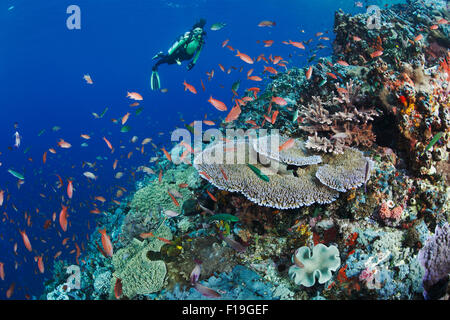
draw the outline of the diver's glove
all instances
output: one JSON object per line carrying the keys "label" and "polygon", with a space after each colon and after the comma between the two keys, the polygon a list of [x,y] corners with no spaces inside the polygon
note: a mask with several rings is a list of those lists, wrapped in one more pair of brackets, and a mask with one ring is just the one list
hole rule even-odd
{"label": "diver's glove", "polygon": [[188,64],[187,69],[187,70],[191,70],[195,65],[196,64],[192,62]]}

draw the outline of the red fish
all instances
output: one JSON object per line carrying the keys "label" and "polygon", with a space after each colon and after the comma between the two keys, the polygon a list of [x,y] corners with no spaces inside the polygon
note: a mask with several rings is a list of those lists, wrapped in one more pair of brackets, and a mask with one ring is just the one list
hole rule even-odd
{"label": "red fish", "polygon": [[249,56],[243,53],[239,52],[239,50],[237,50],[237,52],[236,57],[237,55],[240,59],[249,64],[253,64],[254,62]]}
{"label": "red fish", "polygon": [[194,86],[189,84],[185,81],[183,83],[185,92],[187,90],[189,90],[191,93],[196,94],[197,94],[197,91]]}
{"label": "red fish", "polygon": [[282,106],[287,105],[287,101],[281,97],[275,97],[273,96],[271,100],[271,102],[275,103]]}
{"label": "red fish", "polygon": [[112,257],[113,255],[113,246],[111,241],[109,237],[106,233],[106,229],[100,229],[99,232],[101,235],[101,240],[104,251],[104,252],[107,256]]}
{"label": "red fish", "polygon": [[277,70],[272,67],[268,66],[264,66],[264,72],[268,71],[267,72],[277,75],[276,74],[278,73]]}
{"label": "red fish", "polygon": [[276,26],[276,23],[272,21],[268,21],[264,20],[265,21],[261,21],[258,25],[260,27],[271,27]]}
{"label": "red fish", "polygon": [[236,105],[231,109],[229,113],[225,119],[225,122],[228,123],[233,121],[237,119],[239,116],[241,112],[241,109],[239,105]]}
{"label": "red fish", "polygon": [[221,111],[226,111],[227,109],[226,105],[222,102],[218,100],[212,98],[212,96],[211,95],[208,101],[210,103],[218,110]]}
{"label": "red fish", "polygon": [[169,161],[172,161],[171,155],[165,150],[165,148],[160,149],[162,150],[166,157]]}
{"label": "red fish", "polygon": [[207,193],[211,199],[215,202],[217,202],[217,200],[207,189],[206,191]]}
{"label": "red fish", "polygon": [[122,282],[120,278],[116,278],[116,280],[114,288],[114,292],[116,299],[120,299],[120,298],[122,295]]}
{"label": "red fish", "polygon": [[69,198],[70,199],[71,199],[73,195],[73,185],[71,180],[68,180],[67,190],[67,194]]}
{"label": "red fish", "polygon": [[168,193],[169,195],[176,206],[179,206],[179,204],[175,197],[169,192]]}
{"label": "red fish", "polygon": [[371,59],[372,58],[375,58],[380,56],[383,55],[383,51],[379,50],[376,51],[370,54]]}
{"label": "red fish", "polygon": [[337,78],[337,76],[332,73],[328,72],[326,74],[332,78],[336,80]]}
{"label": "red fish", "polygon": [[287,149],[288,149],[294,146],[295,140],[292,138],[289,139],[279,147],[279,151],[281,151]]}
{"label": "red fish", "polygon": [[268,47],[272,46],[272,45],[274,42],[274,40],[264,40],[263,39],[264,47]]}
{"label": "red fish", "polygon": [[109,149],[113,150],[111,149],[113,149],[112,145],[106,137],[103,137],[103,139],[107,145]]}
{"label": "red fish", "polygon": [[5,279],[4,264],[5,263],[0,262],[0,279],[3,280]]}
{"label": "red fish", "polygon": [[25,231],[19,231],[21,235],[25,246],[30,253],[32,251],[32,247],[28,237]]}
{"label": "red fish", "polygon": [[350,65],[346,62],[342,60],[338,60],[337,63],[342,66],[348,66]]}
{"label": "red fish", "polygon": [[274,112],[271,119],[271,123],[274,124],[276,120],[279,113],[278,109],[277,111]]}
{"label": "red fish", "polygon": [[226,39],[226,40],[222,42],[222,47],[225,47],[229,41],[229,39]]}
{"label": "red fish", "polygon": [[139,93],[135,92],[127,92],[127,96],[126,97],[131,99],[140,101],[144,99],[143,98]]}
{"label": "red fish", "polygon": [[63,205],[62,204],[62,208],[60,212],[59,218],[59,222],[61,227],[64,232],[67,231],[67,207]]}
{"label": "red fish", "polygon": [[258,76],[251,76],[247,78],[250,80],[255,81],[262,81],[262,78]]}
{"label": "red fish", "polygon": [[39,271],[41,272],[39,273],[44,273],[45,271],[43,260],[42,256],[38,257],[36,257]]}
{"label": "red fish", "polygon": [[305,47],[302,42],[296,42],[289,40],[289,44],[293,45],[295,47],[305,50]]}

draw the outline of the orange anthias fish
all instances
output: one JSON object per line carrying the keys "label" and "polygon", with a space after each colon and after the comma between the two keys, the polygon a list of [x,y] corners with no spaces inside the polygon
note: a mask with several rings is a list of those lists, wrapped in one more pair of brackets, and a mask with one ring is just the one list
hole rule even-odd
{"label": "orange anthias fish", "polygon": [[225,47],[229,41],[229,39],[226,39],[226,40],[222,42],[222,47]]}
{"label": "orange anthias fish", "polygon": [[350,65],[346,62],[342,60],[338,60],[337,63],[338,64],[342,66],[348,66]]}
{"label": "orange anthias fish", "polygon": [[231,109],[229,113],[225,119],[225,122],[228,123],[233,121],[237,119],[239,116],[241,112],[241,109],[239,105],[236,105]]}
{"label": "orange anthias fish", "polygon": [[210,126],[214,126],[216,124],[212,121],[208,120],[203,120],[203,123]]}
{"label": "orange anthias fish", "polygon": [[107,145],[109,149],[113,150],[113,149],[112,145],[106,137],[103,137],[103,139]]}
{"label": "orange anthias fish", "polygon": [[294,42],[290,40],[289,39],[289,44],[293,45],[293,46],[298,48],[301,49],[305,50],[305,47],[302,42]]}
{"label": "orange anthias fish", "polygon": [[93,198],[95,199],[93,200],[95,200],[99,201],[103,203],[107,201],[106,200],[103,196],[97,196]]}
{"label": "orange anthias fish", "polygon": [[239,52],[239,50],[237,50],[237,52],[236,57],[237,55],[240,59],[249,64],[253,64],[254,62],[249,56],[243,53]]}
{"label": "orange anthias fish", "polygon": [[202,80],[199,81],[201,81],[201,85],[204,92],[206,90],[204,84]]}
{"label": "orange anthias fish", "polygon": [[4,205],[3,204],[4,198],[4,190],[0,190],[0,206]]}
{"label": "orange anthias fish", "polygon": [[215,202],[217,202],[216,196],[215,198],[207,189],[206,191],[207,193],[211,199]]}
{"label": "orange anthias fish", "polygon": [[416,42],[417,42],[423,39],[423,35],[422,34],[420,34],[418,35],[414,38],[415,43]]}
{"label": "orange anthias fish", "polygon": [[3,280],[5,279],[4,264],[5,263],[0,262],[0,279]]}
{"label": "orange anthias fish", "polygon": [[226,111],[227,109],[226,105],[222,102],[213,98],[211,95],[208,101],[210,103],[218,110],[221,111]]}
{"label": "orange anthias fish", "polygon": [[32,247],[28,237],[25,231],[19,231],[21,235],[25,246],[30,253],[32,251]]}
{"label": "orange anthias fish", "polygon": [[258,27],[271,27],[276,26],[276,23],[272,21],[268,21],[264,20],[265,21],[261,21],[258,25]]}
{"label": "orange anthias fish", "polygon": [[125,123],[126,123],[130,115],[130,114],[128,111],[122,118],[121,122],[123,126]]}
{"label": "orange anthias fish", "polygon": [[164,149],[166,148],[163,148],[161,149],[166,157],[169,161],[172,161],[171,155]]}
{"label": "orange anthias fish", "polygon": [[64,148],[70,148],[71,146],[71,144],[67,142],[62,139],[59,139],[61,140],[57,143],[59,147]]}
{"label": "orange anthias fish", "polygon": [[87,74],[83,76],[84,80],[89,84],[93,84],[93,82],[89,74]]}
{"label": "orange anthias fish", "polygon": [[119,300],[122,295],[122,282],[120,278],[116,278],[116,281],[114,286],[114,290],[115,298]]}
{"label": "orange anthias fish", "polygon": [[67,194],[69,198],[70,199],[71,199],[73,195],[73,185],[71,180],[68,180],[67,190]]}
{"label": "orange anthias fish", "polygon": [[264,71],[262,72],[266,72],[266,71],[268,72],[276,75],[278,73],[277,70],[272,67],[268,66],[264,66]]}
{"label": "orange anthias fish", "polygon": [[308,81],[311,77],[313,68],[312,70],[312,66],[310,66],[307,71],[306,74],[306,78]]}
{"label": "orange anthias fish", "polygon": [[262,78],[258,76],[251,76],[247,78],[248,80],[257,81],[262,81]]}
{"label": "orange anthias fish", "polygon": [[39,271],[41,272],[39,273],[44,273],[45,271],[43,260],[43,258],[41,255],[40,257],[36,257],[37,262]]}
{"label": "orange anthias fish", "polygon": [[59,222],[62,229],[65,233],[67,230],[67,207],[63,205],[62,204],[62,208],[60,212],[59,218]]}
{"label": "orange anthias fish", "polygon": [[104,252],[107,256],[112,257],[113,255],[113,246],[111,241],[109,237],[106,233],[106,229],[100,229],[99,232],[101,235],[101,240],[104,251]]}
{"label": "orange anthias fish", "polygon": [[143,98],[139,93],[135,92],[127,92],[127,96],[125,97],[135,100],[142,101],[143,99]]}
{"label": "orange anthias fish", "polygon": [[290,148],[294,146],[295,140],[292,138],[289,139],[279,147],[279,151],[285,150]]}
{"label": "orange anthias fish", "polygon": [[272,45],[274,42],[274,40],[264,40],[263,39],[264,47],[268,47],[272,46]]}
{"label": "orange anthias fish", "polygon": [[189,84],[185,81],[183,83],[184,87],[184,91],[189,90],[191,93],[196,94],[197,94],[197,91],[194,86]]}
{"label": "orange anthias fish", "polygon": [[45,165],[47,158],[47,151],[45,151],[43,155],[43,162]]}
{"label": "orange anthias fish", "polygon": [[277,111],[274,112],[271,119],[271,123],[274,124],[276,120],[279,113],[278,109]]}
{"label": "orange anthias fish", "polygon": [[169,195],[176,206],[179,206],[179,204],[175,197],[169,192],[168,193]]}
{"label": "orange anthias fish", "polygon": [[336,80],[337,78],[337,76],[332,73],[328,72],[326,74],[332,78]]}
{"label": "orange anthias fish", "polygon": [[90,140],[90,136],[86,134],[81,134],[80,136],[83,138],[88,140],[89,138]]}
{"label": "orange anthias fish", "polygon": [[273,102],[277,104],[282,106],[287,105],[287,102],[284,98],[280,97],[275,97],[273,96],[271,100],[271,102]]}
{"label": "orange anthias fish", "polygon": [[379,50],[376,51],[370,54],[371,59],[372,58],[375,58],[380,56],[383,55],[383,51]]}

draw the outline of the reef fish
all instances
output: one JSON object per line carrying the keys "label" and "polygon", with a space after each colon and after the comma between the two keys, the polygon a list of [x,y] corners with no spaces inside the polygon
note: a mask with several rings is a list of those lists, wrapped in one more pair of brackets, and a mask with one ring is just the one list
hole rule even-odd
{"label": "reef fish", "polygon": [[24,180],[24,176],[21,174],[11,169],[9,169],[8,172],[15,177],[21,180]]}
{"label": "reef fish", "polygon": [[260,169],[251,164],[247,164],[248,167],[261,179],[267,182],[271,181],[270,180],[266,175],[262,174]]}
{"label": "reef fish", "polygon": [[104,251],[104,252],[107,256],[112,257],[113,255],[113,246],[111,241],[109,237],[106,233],[106,229],[100,229],[99,232],[101,235],[101,240]]}
{"label": "reef fish", "polygon": [[429,144],[428,144],[424,150],[420,155],[421,156],[431,148],[443,135],[443,132],[438,132],[432,139]]}

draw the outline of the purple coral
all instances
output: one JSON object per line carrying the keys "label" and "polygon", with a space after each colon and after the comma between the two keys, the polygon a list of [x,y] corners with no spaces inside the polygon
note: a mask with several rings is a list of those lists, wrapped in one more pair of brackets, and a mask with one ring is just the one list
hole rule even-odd
{"label": "purple coral", "polygon": [[[450,272],[450,227],[447,222],[443,227],[436,226],[435,234],[429,238],[423,248],[419,252],[418,258],[420,263],[425,268],[425,273],[423,279],[423,285],[428,297],[430,297],[430,292],[435,290],[434,286],[437,284],[443,284],[445,288],[448,281],[448,276]],[[433,296],[436,297],[434,292]],[[445,294],[445,289],[443,293]]]}

